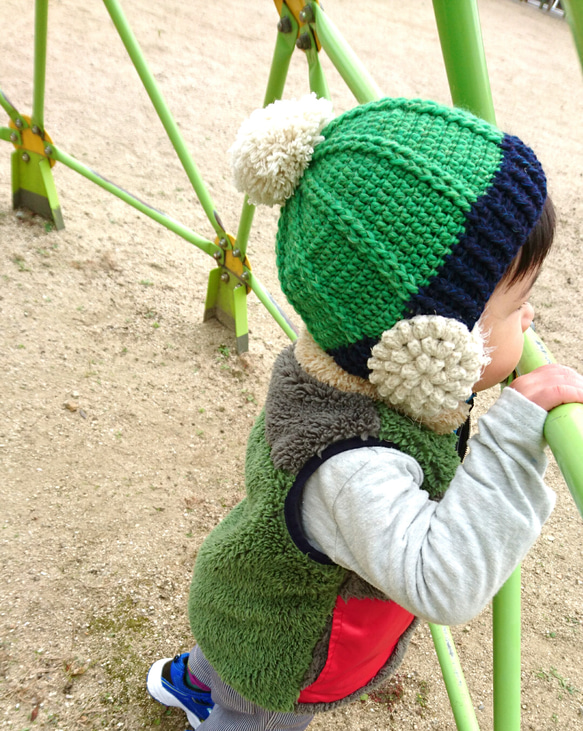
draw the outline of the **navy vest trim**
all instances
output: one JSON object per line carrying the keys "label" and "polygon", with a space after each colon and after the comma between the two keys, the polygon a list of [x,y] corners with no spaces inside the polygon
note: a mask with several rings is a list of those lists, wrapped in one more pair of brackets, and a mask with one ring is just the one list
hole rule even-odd
{"label": "navy vest trim", "polygon": [[335,564],[328,556],[315,548],[307,539],[303,526],[301,514],[301,504],[304,487],[310,476],[326,461],[332,457],[345,451],[367,447],[381,447],[399,449],[396,444],[373,437],[364,440],[359,437],[353,437],[348,439],[337,441],[325,448],[320,455],[315,455],[306,462],[299,472],[285,499],[284,510],[284,516],[287,529],[292,540],[299,550],[318,563],[329,565]]}

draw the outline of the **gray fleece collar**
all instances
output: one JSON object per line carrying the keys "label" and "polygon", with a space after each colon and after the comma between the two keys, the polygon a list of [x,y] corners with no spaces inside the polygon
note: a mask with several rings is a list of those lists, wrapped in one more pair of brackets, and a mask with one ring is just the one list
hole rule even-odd
{"label": "gray fleece collar", "polygon": [[267,441],[271,448],[271,456],[275,467],[296,474],[309,458],[322,452],[330,443],[358,435],[365,439],[371,436],[377,437],[380,429],[380,418],[372,400],[360,394],[342,392],[313,378],[302,369],[294,356],[294,345],[290,345],[276,359],[265,405],[265,432]]}

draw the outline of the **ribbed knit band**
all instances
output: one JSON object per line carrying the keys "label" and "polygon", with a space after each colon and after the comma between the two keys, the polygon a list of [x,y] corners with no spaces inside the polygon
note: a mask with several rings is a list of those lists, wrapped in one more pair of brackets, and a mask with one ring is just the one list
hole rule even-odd
{"label": "ribbed knit band", "polygon": [[277,262],[282,289],[316,341],[348,372],[366,378],[371,348],[397,321],[419,314],[436,314],[451,317],[472,328],[498,282],[540,216],[546,196],[545,175],[533,152],[517,138],[504,135],[496,128],[466,112],[422,101],[386,99],[356,108],[334,120],[321,131],[325,139],[316,146],[313,158],[294,194],[281,211],[277,241]]}

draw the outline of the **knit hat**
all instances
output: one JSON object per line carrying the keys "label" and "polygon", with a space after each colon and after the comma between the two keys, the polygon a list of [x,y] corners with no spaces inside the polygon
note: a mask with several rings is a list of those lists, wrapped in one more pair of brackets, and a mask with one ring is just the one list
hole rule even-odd
{"label": "knit hat", "polygon": [[381,397],[415,417],[454,408],[470,394],[486,360],[482,339],[475,327],[491,294],[540,217],[546,197],[546,177],[532,150],[519,140],[467,112],[420,100],[386,99],[359,106],[330,121],[330,103],[312,95],[297,102],[278,102],[254,113],[244,126],[231,150],[236,185],[255,202],[282,205],[276,244],[278,270],[282,289],[317,344],[345,371],[376,384]]}

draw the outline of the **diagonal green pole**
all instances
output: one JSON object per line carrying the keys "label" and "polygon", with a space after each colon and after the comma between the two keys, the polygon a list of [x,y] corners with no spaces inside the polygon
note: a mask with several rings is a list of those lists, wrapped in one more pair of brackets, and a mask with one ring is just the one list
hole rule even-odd
{"label": "diagonal green pole", "polygon": [[211,224],[219,236],[224,236],[225,232],[216,212],[212,199],[196,166],[189,152],[185,142],[148,65],[135,36],[117,0],[103,0],[112,20],[161,121],[182,165]]}
{"label": "diagonal green pole", "polygon": [[211,256],[221,250],[214,243],[201,237],[177,221],[142,201],[92,170],[82,163],[66,153],[53,146],[51,152],[51,158],[55,159],[105,190],[119,198],[136,209],[154,220]]}
{"label": "diagonal green pole", "polygon": [[[554,409],[548,414],[544,427],[544,436],[556,460],[570,492],[579,511],[583,517],[583,471],[581,467],[581,455],[583,455],[583,404],[565,404]],[[543,365],[556,362],[553,355],[539,337],[534,329],[530,328],[525,334],[525,340],[523,352],[517,371],[518,375],[527,373]]]}
{"label": "diagonal green pole", "polygon": [[449,628],[441,625],[429,624],[430,629],[446,687],[458,731],[479,731],[479,727],[469,692]]}
{"label": "diagonal green pole", "polygon": [[364,103],[379,99],[383,96],[380,89],[372,77],[333,23],[318,3],[312,3],[311,7],[315,20],[315,29],[322,47],[359,103]]}
{"label": "diagonal green pole", "polygon": [[46,63],[47,41],[48,9],[48,0],[36,0],[35,17],[34,81],[33,96],[32,123],[38,127],[41,132],[44,128],[44,109],[45,87]]}
{"label": "diagonal green pole", "polygon": [[10,118],[18,127],[22,128],[27,125],[21,117],[19,113],[2,91],[0,89],[0,105],[6,112]]}

